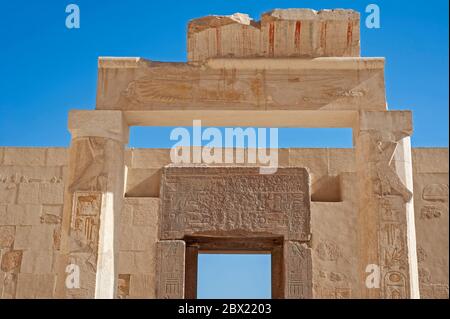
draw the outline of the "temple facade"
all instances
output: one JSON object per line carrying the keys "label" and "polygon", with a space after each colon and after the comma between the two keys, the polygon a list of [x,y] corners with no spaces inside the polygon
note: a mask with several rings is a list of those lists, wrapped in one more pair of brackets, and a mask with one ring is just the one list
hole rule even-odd
{"label": "temple facade", "polygon": [[[96,109],[70,111],[68,127],[72,140],[69,148],[0,148],[0,298],[197,298],[197,254],[205,252],[269,253],[272,257],[272,297],[293,299],[316,298],[449,298],[448,148],[411,148],[413,125],[410,110],[387,110],[383,58],[360,56],[360,15],[352,10],[328,10],[289,9],[268,11],[256,22],[244,14],[205,17],[190,21],[188,27],[188,63],[155,62],[141,58],[99,58]],[[247,151],[234,150],[233,161],[174,163],[170,149],[132,149],[127,147],[130,126],[190,127],[195,119],[207,127],[317,128],[351,128],[353,132],[353,149],[295,148],[277,150],[277,169],[270,173],[261,173],[262,163],[254,162]]]}

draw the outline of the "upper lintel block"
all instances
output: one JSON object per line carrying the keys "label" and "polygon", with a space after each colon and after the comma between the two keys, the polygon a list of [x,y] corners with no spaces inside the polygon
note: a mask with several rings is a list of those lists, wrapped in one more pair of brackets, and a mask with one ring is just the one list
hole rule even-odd
{"label": "upper lintel block", "polygon": [[248,15],[239,13],[228,16],[208,16],[190,21],[188,28],[188,61],[201,61],[209,58],[278,57],[301,57],[305,58],[320,57],[355,57],[360,56],[360,15],[357,11],[340,9],[315,11],[311,9],[276,9],[262,15],[261,21],[255,22]]}

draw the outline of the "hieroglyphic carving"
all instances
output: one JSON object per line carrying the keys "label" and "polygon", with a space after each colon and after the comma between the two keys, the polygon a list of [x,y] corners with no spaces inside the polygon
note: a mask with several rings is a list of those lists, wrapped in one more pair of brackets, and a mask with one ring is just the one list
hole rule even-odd
{"label": "hieroglyphic carving", "polygon": [[405,221],[406,216],[405,212],[406,210],[404,201],[402,197],[393,195],[383,196],[380,201],[380,215],[379,238],[378,244],[379,248],[381,273],[384,275],[382,286],[383,292],[383,296],[390,299],[405,298],[409,298],[409,290],[408,285],[409,279],[407,240]]}
{"label": "hieroglyphic carving", "polygon": [[336,261],[340,256],[341,258],[342,254],[341,250],[337,244],[333,242],[329,241],[324,241],[320,242],[316,249],[318,256],[321,260],[328,261]]}
{"label": "hieroglyphic carving", "polygon": [[233,168],[169,167],[164,170],[161,193],[163,197],[162,205],[161,234],[162,239],[182,239],[185,235],[214,234],[237,235],[241,236],[252,235],[281,235],[290,240],[309,240],[310,230],[310,201],[308,175],[307,171],[301,168],[279,169],[277,173],[272,175],[260,175],[258,168]]}
{"label": "hieroglyphic carving", "polygon": [[424,187],[422,194],[422,199],[427,201],[436,202],[444,202],[448,201],[449,194],[449,190],[448,185],[442,184],[431,184]]}
{"label": "hieroglyphic carving", "polygon": [[412,198],[412,193],[404,184],[396,172],[392,164],[393,159],[399,143],[400,141],[406,134],[402,132],[383,134],[377,131],[369,131],[370,140],[372,144],[370,152],[370,158],[372,178],[377,186],[375,189],[375,193],[380,196],[391,195],[399,195],[403,197],[404,202],[409,202]]}
{"label": "hieroglyphic carving", "polygon": [[75,253],[80,252],[89,254],[89,257],[85,261],[94,272],[96,268],[98,248],[98,243],[100,223],[100,219],[102,200],[102,193],[98,192],[75,192],[73,201],[73,205],[70,234],[71,238],[75,244],[75,249],[72,248],[72,252]]}
{"label": "hieroglyphic carving", "polygon": [[428,220],[437,219],[448,213],[447,207],[446,207],[442,205],[426,205],[421,208],[420,215],[420,219],[424,219]]}
{"label": "hieroglyphic carving", "polygon": [[118,277],[118,290],[117,295],[119,299],[126,299],[130,294],[130,281],[131,275],[129,274],[119,274]]}
{"label": "hieroglyphic carving", "polygon": [[287,241],[285,244],[285,278],[286,282],[285,287],[285,298],[290,299],[307,299],[312,298],[312,267],[311,250],[304,244],[297,242]]}
{"label": "hieroglyphic carving", "polygon": [[184,298],[185,272],[185,241],[162,241],[157,243],[157,272],[158,276],[157,289],[157,299],[180,299]]}
{"label": "hieroglyphic carving", "polygon": [[97,137],[89,137],[87,138],[81,138],[75,141],[77,145],[76,149],[77,153],[75,166],[77,166],[75,170],[77,172],[73,179],[73,181],[69,188],[70,192],[79,191],[98,191],[105,190],[108,176],[105,166],[105,161],[107,157],[106,151],[106,145],[109,139]]}
{"label": "hieroglyphic carving", "polygon": [[22,260],[22,251],[9,251],[5,253],[4,253],[1,260],[0,270],[4,272],[12,272],[10,271],[18,272],[20,269],[21,264]]}

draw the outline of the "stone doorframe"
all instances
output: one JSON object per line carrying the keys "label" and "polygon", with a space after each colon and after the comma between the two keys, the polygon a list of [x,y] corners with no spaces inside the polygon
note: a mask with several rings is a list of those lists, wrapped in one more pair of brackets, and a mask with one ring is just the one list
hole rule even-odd
{"label": "stone doorframe", "polygon": [[[120,222],[118,218],[122,206],[124,194],[124,152],[128,137],[128,126],[190,126],[193,118],[201,120],[204,126],[285,127],[352,128],[353,132],[359,189],[358,198],[358,251],[360,283],[354,293],[361,298],[419,298],[418,274],[414,218],[412,169],[410,136],[412,132],[412,115],[407,111],[302,110],[240,111],[210,111],[206,110],[150,111],[95,110],[91,111],[71,111],[69,118],[69,129],[72,134],[66,188],[61,237],[61,251],[57,261],[59,271],[56,295],[61,298],[114,298],[117,290],[118,227]],[[76,223],[71,222],[80,192],[87,197],[91,191],[95,199],[87,210],[101,223],[92,228],[96,234],[81,233]],[[85,265],[87,275],[82,279],[80,289],[68,290],[65,284],[67,266],[74,263]],[[370,288],[366,286],[366,270],[369,265],[378,265],[381,277],[380,287]],[[185,244],[183,238],[175,240],[174,244],[161,242],[159,251],[163,253],[165,245],[174,246],[171,251],[184,248]],[[286,244],[284,252],[303,251],[296,244],[290,250]],[[100,201],[101,205],[93,205]]]}
{"label": "stone doorframe", "polygon": [[173,298],[196,298],[197,274],[197,258],[199,252],[210,252],[270,253],[272,257],[272,298],[283,298],[304,299],[312,297],[312,269],[311,252],[308,246],[310,239],[310,185],[309,174],[305,168],[279,168],[275,174],[261,175],[257,167],[184,167],[168,166],[163,171],[161,182],[161,207],[160,211],[157,277],[157,297],[162,299]]}

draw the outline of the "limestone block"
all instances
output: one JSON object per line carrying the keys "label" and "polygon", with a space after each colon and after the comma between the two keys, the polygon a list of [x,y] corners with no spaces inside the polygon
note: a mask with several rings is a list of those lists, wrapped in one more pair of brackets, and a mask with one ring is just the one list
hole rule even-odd
{"label": "limestone block", "polygon": [[49,167],[37,166],[18,166],[0,166],[0,180],[5,179],[6,177],[6,182],[15,183],[30,182],[28,181],[39,182],[48,182],[61,180],[62,176],[61,167],[53,166]]}
{"label": "limestone block", "polygon": [[153,199],[148,199],[145,203],[138,205],[133,206],[133,226],[147,226],[152,227],[155,235],[151,237],[156,237],[158,216],[160,201],[158,197]]}
{"label": "limestone block", "polygon": [[12,225],[37,225],[41,222],[39,220],[41,213],[41,205],[27,205],[23,204],[21,205],[7,205],[7,217],[9,221]]}
{"label": "limestone block", "polygon": [[68,165],[68,149],[64,148],[48,148],[47,151],[46,162],[46,166],[64,166]]}
{"label": "limestone block", "polygon": [[151,227],[133,226],[129,226],[122,225],[120,228],[120,239],[119,246],[120,250],[125,251],[143,251],[151,249],[154,244],[154,240],[151,235],[154,231]]}
{"label": "limestone block", "polygon": [[135,264],[137,273],[146,274],[154,274],[156,271],[155,252],[155,248],[152,249],[144,252],[135,252],[134,255]]}
{"label": "limestone block", "polygon": [[24,249],[41,250],[53,250],[53,243],[54,227],[50,225],[43,224],[29,227],[17,227],[16,240],[15,247],[24,247]]}
{"label": "limestone block", "polygon": [[[17,276],[19,276],[15,273],[3,273],[0,269],[0,281],[2,281],[3,287],[3,291],[1,295],[0,294],[1,299],[12,299],[16,298],[17,282]],[[2,272],[4,276],[1,276]]]}
{"label": "limestone block", "polygon": [[133,243],[133,226],[129,225],[120,225],[119,228],[119,250],[122,251],[132,251]]}
{"label": "limestone block", "polygon": [[17,185],[12,183],[6,183],[0,182],[0,204],[11,204],[15,203],[17,191]]}
{"label": "limestone block", "polygon": [[1,261],[1,267],[0,267],[3,272],[8,272],[12,271],[19,270],[21,265],[22,259],[22,251],[8,251],[4,253],[3,253]]}
{"label": "limestone block", "polygon": [[118,277],[118,288],[117,295],[119,299],[126,299],[130,294],[130,287],[131,275],[129,274],[119,274]]}
{"label": "limestone block", "polygon": [[52,299],[55,289],[56,275],[52,274],[22,274],[22,273],[18,275],[17,292],[17,298],[22,299]]}
{"label": "limestone block", "polygon": [[51,204],[55,205],[59,204],[62,205],[64,201],[63,202],[64,192],[64,185],[61,183],[42,183],[38,186],[40,186],[40,203],[43,204]]}
{"label": "limestone block", "polygon": [[62,205],[43,205],[42,209],[42,213],[40,218],[40,222],[43,224],[60,224],[62,219],[62,215],[63,207]]}
{"label": "limestone block", "polygon": [[131,274],[130,283],[130,297],[140,299],[149,299],[155,297],[155,282],[153,274]]}
{"label": "limestone block", "polygon": [[45,166],[46,149],[42,148],[5,148],[4,160],[3,165],[14,165],[35,166]]}
{"label": "limestone block", "polygon": [[128,169],[127,178],[126,192],[126,196],[131,197],[159,197],[160,185],[161,173],[161,169],[132,169]]}
{"label": "limestone block", "polygon": [[170,150],[166,149],[132,149],[131,152],[132,156],[132,160],[131,167],[139,169],[140,168],[158,168],[162,167],[171,163],[170,154]]}
{"label": "limestone block", "polygon": [[7,212],[7,205],[4,205],[0,204],[0,225],[13,225],[13,224],[10,220],[12,219],[8,217]]}
{"label": "limestone block", "polygon": [[156,297],[159,299],[183,299],[185,294],[185,254],[186,246],[184,241],[161,241],[157,243],[157,257]]}
{"label": "limestone block", "polygon": [[133,222],[133,205],[129,203],[127,198],[125,198],[124,203],[120,217],[120,224],[122,225],[131,226]]}
{"label": "limestone block", "polygon": [[182,239],[186,236],[204,235],[219,236],[232,236],[237,234],[250,237],[256,233],[268,236],[283,236],[290,239],[308,241],[310,236],[310,192],[309,174],[305,168],[279,168],[275,174],[261,175],[258,168],[242,167],[183,167],[169,166],[164,169],[161,190],[162,201],[160,219],[160,239]]}
{"label": "limestone block", "polygon": [[29,249],[31,245],[30,244],[31,240],[30,238],[31,234],[32,226],[17,226],[16,229],[16,234],[14,244],[14,249],[19,250],[24,250]]}
{"label": "limestone block", "polygon": [[303,167],[308,168],[311,178],[312,184],[322,177],[328,175],[328,153],[327,149],[317,149],[311,148],[293,149],[291,148],[289,151],[289,167]]}
{"label": "limestone block", "polygon": [[69,129],[72,135],[72,139],[84,137],[92,137],[107,138],[124,143],[128,143],[129,131],[122,112],[112,111],[84,111],[74,110],[69,113]]}
{"label": "limestone block", "polygon": [[[350,111],[367,110],[386,110],[386,100],[384,74],[384,60],[362,58],[270,59],[218,59],[208,60],[199,64],[168,63],[148,61],[137,62],[136,66],[128,69],[108,67],[99,69],[99,79],[97,103],[97,110],[151,111],[194,110],[260,111],[273,110],[346,110]],[[134,113],[127,113],[127,117],[135,125],[149,122],[143,120],[141,115],[137,115],[137,119],[129,117]],[[195,119],[201,119],[203,114],[197,112]],[[166,118],[178,115],[168,112]]]}
{"label": "limestone block", "polygon": [[136,273],[136,269],[134,257],[134,252],[130,251],[121,251],[119,252],[118,267],[118,273],[125,274],[127,274]]}
{"label": "limestone block", "polygon": [[9,248],[13,246],[15,235],[15,227],[13,226],[0,226],[0,248]]}
{"label": "limestone block", "polygon": [[154,240],[151,235],[153,230],[153,233],[155,233],[153,227],[133,227],[133,232],[132,247],[131,247],[133,251],[143,251],[148,250],[152,248],[154,244]]}
{"label": "limestone block", "polygon": [[448,249],[449,245],[449,231],[448,227],[449,219],[449,214],[448,173],[418,173],[416,169],[414,173],[414,193],[415,225],[417,240],[417,249],[421,298],[439,298],[440,293],[435,290],[439,287],[449,285],[448,275],[449,263]]}
{"label": "limestone block", "polygon": [[281,57],[360,56],[360,18],[357,12],[343,9],[318,11],[307,9],[276,9],[262,15],[260,23],[253,21],[248,15],[237,13],[230,16],[208,16],[190,21],[188,28],[188,61],[202,61],[207,59],[224,57],[233,58],[258,57]]}
{"label": "limestone block", "polygon": [[24,250],[23,253],[21,266],[20,271],[21,273],[36,274],[48,274],[52,273],[53,253],[52,251],[36,250]]}
{"label": "limestone block", "polygon": [[260,56],[261,39],[259,25],[251,19],[248,15],[236,13],[230,16],[210,16],[190,21],[188,28],[188,61],[199,61],[214,57],[253,57]]}
{"label": "limestone block", "polygon": [[416,172],[421,173],[448,173],[449,169],[449,152],[448,148],[413,148],[412,151],[413,168]]}
{"label": "limestone block", "polygon": [[308,299],[312,298],[312,266],[311,251],[305,244],[301,244],[297,242],[291,242],[289,241],[284,243],[284,249],[285,263],[284,267],[285,271],[285,299]]}
{"label": "limestone block", "polygon": [[261,52],[262,56],[277,57],[296,56],[307,57],[330,56],[360,56],[360,29],[359,13],[351,10],[341,10],[343,9],[317,11],[306,9],[291,9],[283,10],[277,9],[270,12],[263,14],[261,22]]}
{"label": "limestone block", "polygon": [[17,200],[19,204],[40,204],[40,200],[39,196],[40,192],[40,184],[38,183],[23,183],[19,185],[18,200]]}
{"label": "limestone block", "polygon": [[329,165],[329,175],[337,175],[344,172],[355,172],[356,158],[355,153],[353,149],[328,149]]}

